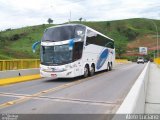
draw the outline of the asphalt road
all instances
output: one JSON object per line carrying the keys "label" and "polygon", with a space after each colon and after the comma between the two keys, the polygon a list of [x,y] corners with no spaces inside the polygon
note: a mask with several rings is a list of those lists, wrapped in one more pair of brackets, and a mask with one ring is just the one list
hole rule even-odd
{"label": "asphalt road", "polygon": [[114,114],[117,110],[123,101],[125,97],[140,74],[144,68],[145,64],[130,63],[130,64],[117,65],[113,70],[108,72],[104,71],[96,74],[95,76],[84,79],[80,78],[72,79],[57,79],[59,80],[45,79],[45,78],[37,80],[14,84],[0,87],[0,113],[5,113],[28,114]]}

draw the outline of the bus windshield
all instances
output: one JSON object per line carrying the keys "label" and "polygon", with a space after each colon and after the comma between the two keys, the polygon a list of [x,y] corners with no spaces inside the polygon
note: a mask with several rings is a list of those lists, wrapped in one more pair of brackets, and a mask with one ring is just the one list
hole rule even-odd
{"label": "bus windshield", "polygon": [[41,64],[48,65],[61,65],[66,64],[72,62],[72,50],[69,50],[69,45],[67,44],[63,45],[49,46],[42,46],[41,49]]}

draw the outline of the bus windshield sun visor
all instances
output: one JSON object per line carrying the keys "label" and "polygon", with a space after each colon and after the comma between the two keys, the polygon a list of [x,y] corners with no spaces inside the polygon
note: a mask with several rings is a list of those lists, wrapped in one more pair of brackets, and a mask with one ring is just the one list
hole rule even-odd
{"label": "bus windshield sun visor", "polygon": [[71,39],[69,42],[69,50],[72,50],[74,45],[74,39]]}
{"label": "bus windshield sun visor", "polygon": [[48,42],[46,41],[52,42],[56,42],[60,41],[69,40],[75,38],[83,38],[84,32],[85,32],[85,28],[83,26],[73,25],[67,25],[63,27],[55,27],[46,29],[42,38],[42,42]]}

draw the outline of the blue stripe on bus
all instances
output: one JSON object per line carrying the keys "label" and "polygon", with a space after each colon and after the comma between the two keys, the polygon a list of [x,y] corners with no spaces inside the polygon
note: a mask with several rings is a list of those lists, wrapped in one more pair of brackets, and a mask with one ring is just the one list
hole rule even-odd
{"label": "blue stripe on bus", "polygon": [[109,50],[107,49],[105,49],[101,54],[99,57],[98,61],[97,62],[96,68],[97,70],[101,68],[104,64],[106,60],[107,59],[109,54]]}

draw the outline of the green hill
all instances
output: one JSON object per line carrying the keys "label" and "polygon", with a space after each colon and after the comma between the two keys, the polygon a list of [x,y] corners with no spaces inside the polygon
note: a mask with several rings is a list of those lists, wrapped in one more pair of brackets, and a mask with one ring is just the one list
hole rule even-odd
{"label": "green hill", "polygon": [[[134,18],[136,19],[129,19],[113,21],[90,22],[72,22],[74,23],[78,23],[83,24],[95,29],[100,32],[114,39],[116,43],[116,47],[119,48],[118,44],[123,44],[124,42],[127,46],[127,51],[132,51],[136,52],[138,47],[141,46],[145,46],[153,49],[156,44],[154,35],[156,34],[155,25],[154,27],[153,21],[155,22],[157,26],[160,26],[160,21],[160,20],[154,20],[138,18]],[[16,29],[9,29],[0,32],[0,59],[6,59],[35,58],[39,58],[39,51],[35,53],[32,53],[32,51],[31,47],[33,43],[41,39],[44,30],[48,27],[53,26],[53,24],[42,24],[44,25],[33,26]],[[158,31],[160,31],[160,27],[158,29]]]}

